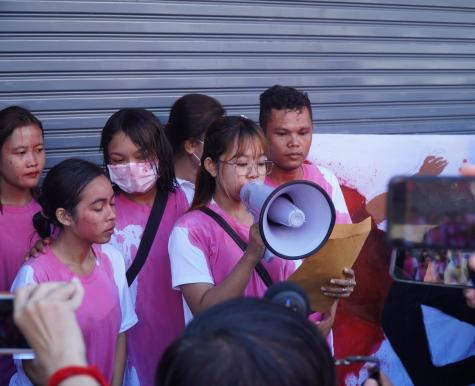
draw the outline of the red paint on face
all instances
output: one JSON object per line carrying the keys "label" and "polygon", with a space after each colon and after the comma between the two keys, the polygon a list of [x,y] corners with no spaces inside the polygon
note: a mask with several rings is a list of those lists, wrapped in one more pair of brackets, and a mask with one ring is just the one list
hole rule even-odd
{"label": "red paint on face", "polygon": [[[372,230],[353,268],[355,272],[357,283],[354,293],[347,299],[342,299],[339,304],[333,329],[334,337],[335,357],[340,358],[351,355],[372,355],[378,350],[384,338],[384,334],[380,322],[384,304],[387,294],[392,284],[392,280],[389,274],[390,247],[386,241],[385,233],[377,228],[376,223],[372,220]],[[353,188],[343,185],[342,190],[353,222],[359,222],[370,216],[365,207],[367,200],[360,192]],[[347,366],[340,366],[337,370],[340,385],[344,385],[343,379],[350,374],[354,373],[356,378],[364,363]]]}
{"label": "red paint on face", "polygon": [[27,190],[36,187],[45,163],[45,156],[42,131],[37,125],[33,124],[19,127],[14,129],[12,133],[5,141],[0,149],[0,183],[4,185],[11,186],[17,189],[22,189]]}
{"label": "red paint on face", "polygon": [[102,244],[109,241],[113,232],[115,225],[115,195],[110,182],[105,176],[98,176],[89,182],[82,192],[80,197],[80,201],[75,208],[75,215],[71,224],[69,227],[70,231],[74,232],[78,238],[94,243],[98,243]]}

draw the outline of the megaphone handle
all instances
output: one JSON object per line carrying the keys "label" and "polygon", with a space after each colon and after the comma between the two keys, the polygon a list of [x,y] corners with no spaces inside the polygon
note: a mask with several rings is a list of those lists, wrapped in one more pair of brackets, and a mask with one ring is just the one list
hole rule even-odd
{"label": "megaphone handle", "polygon": [[275,256],[270,250],[266,248],[263,257],[264,261],[268,262],[272,261]]}

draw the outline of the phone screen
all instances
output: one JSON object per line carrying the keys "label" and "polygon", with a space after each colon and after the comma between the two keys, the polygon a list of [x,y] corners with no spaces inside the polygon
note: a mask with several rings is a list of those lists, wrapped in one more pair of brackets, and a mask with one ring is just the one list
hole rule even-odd
{"label": "phone screen", "polygon": [[388,195],[388,235],[393,245],[403,247],[422,247],[454,249],[470,249],[475,250],[475,178],[471,177],[395,177],[390,181]]}
{"label": "phone screen", "polygon": [[340,359],[335,359],[334,362],[336,366],[343,366],[352,365],[356,363],[364,363],[367,369],[368,373],[368,378],[376,380],[379,386],[381,381],[380,374],[380,361],[378,358],[369,356],[357,356],[348,356],[344,358]]}
{"label": "phone screen", "polygon": [[14,323],[13,318],[13,306],[14,294],[0,294],[0,354],[8,354],[30,352],[32,351],[24,337]]}
{"label": "phone screen", "polygon": [[391,274],[393,278],[399,281],[412,282],[435,285],[440,285],[458,287],[470,287],[474,285],[472,276],[468,267],[468,260],[474,252],[466,250],[434,249],[418,248],[410,248],[408,249],[394,249],[391,261]]}

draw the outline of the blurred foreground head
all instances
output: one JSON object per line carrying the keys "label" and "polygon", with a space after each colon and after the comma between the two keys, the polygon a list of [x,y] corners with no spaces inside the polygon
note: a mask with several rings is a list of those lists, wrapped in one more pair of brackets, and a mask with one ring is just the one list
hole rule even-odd
{"label": "blurred foreground head", "polygon": [[262,299],[248,298],[239,298],[217,305],[197,316],[187,327],[182,337],[173,343],[164,354],[158,366],[156,382],[157,386],[329,386],[334,386],[336,382],[333,361],[327,344],[313,324],[297,313],[280,305]]}

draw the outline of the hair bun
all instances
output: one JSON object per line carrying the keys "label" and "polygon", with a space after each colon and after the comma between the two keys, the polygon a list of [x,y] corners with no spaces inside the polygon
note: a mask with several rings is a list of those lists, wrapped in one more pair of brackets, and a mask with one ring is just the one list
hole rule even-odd
{"label": "hair bun", "polygon": [[51,234],[51,228],[52,224],[50,220],[44,215],[42,211],[38,211],[33,217],[33,225],[38,234],[41,238],[45,238],[50,236]]}

